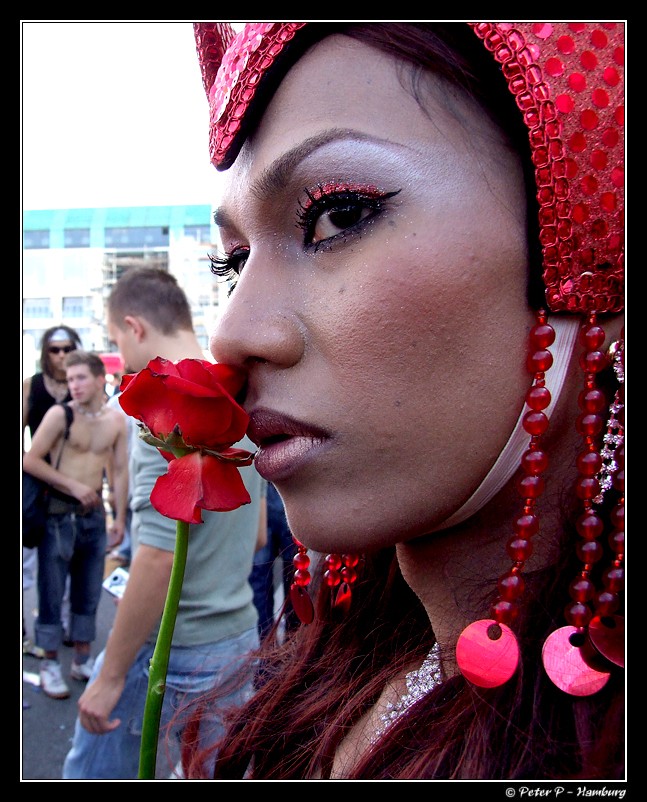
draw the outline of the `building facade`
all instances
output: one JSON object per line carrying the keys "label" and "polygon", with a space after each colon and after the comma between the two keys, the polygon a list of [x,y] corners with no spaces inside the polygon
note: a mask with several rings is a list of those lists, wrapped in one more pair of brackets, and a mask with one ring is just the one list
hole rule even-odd
{"label": "building facade", "polygon": [[228,284],[210,272],[209,254],[214,251],[211,207],[207,205],[133,207],[23,211],[22,317],[23,341],[23,378],[38,370],[41,336],[46,329],[58,323],[64,323],[79,331],[85,349],[105,353],[115,350],[109,342],[105,323],[105,303],[112,286],[123,272],[135,266],[152,265],[172,272],[185,292],[191,305],[195,330],[202,348],[207,350],[209,335],[227,298]]}

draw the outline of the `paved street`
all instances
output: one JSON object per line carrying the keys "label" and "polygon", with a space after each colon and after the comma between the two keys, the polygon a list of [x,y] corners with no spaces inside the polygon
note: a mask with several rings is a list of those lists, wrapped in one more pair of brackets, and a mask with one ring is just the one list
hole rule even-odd
{"label": "paved street", "polygon": [[[39,688],[39,659],[24,654],[22,658],[22,701],[21,764],[18,777],[23,781],[61,780],[63,762],[70,746],[75,724],[78,699],[83,691],[85,684],[69,678],[69,673],[73,649],[63,646],[60,653],[64,676],[72,694],[66,700],[54,700],[44,695]],[[103,590],[97,618],[97,637],[91,652],[96,656],[104,646],[115,615],[115,606],[112,596]],[[24,591],[24,612],[28,632],[33,642],[33,626],[37,603],[36,588]],[[283,602],[280,561],[274,567],[276,591],[275,610],[279,611]],[[104,575],[108,575],[116,565],[107,559]]]}
{"label": "paved street", "polygon": [[[24,781],[61,780],[63,761],[69,749],[76,719],[76,703],[86,684],[68,678],[73,649],[62,646],[60,656],[64,674],[72,695],[66,700],[54,700],[44,695],[39,688],[39,659],[26,655],[22,659],[23,678],[22,687],[22,743],[20,778]],[[103,590],[97,620],[97,638],[92,648],[94,656],[103,648],[114,617],[115,607],[113,597]],[[33,636],[34,612],[36,608],[36,592],[35,587],[24,592],[24,614],[29,635]],[[110,571],[114,566],[107,562],[106,571]]]}

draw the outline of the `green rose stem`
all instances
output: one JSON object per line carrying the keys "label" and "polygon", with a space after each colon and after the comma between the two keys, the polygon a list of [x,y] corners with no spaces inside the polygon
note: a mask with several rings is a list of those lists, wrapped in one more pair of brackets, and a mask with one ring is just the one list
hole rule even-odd
{"label": "green rose stem", "polygon": [[187,558],[189,537],[189,523],[177,520],[176,525],[176,543],[170,579],[163,613],[155,647],[149,668],[149,681],[143,719],[138,779],[155,779],[157,750],[160,720],[165,690],[165,685],[171,645],[182,588]]}

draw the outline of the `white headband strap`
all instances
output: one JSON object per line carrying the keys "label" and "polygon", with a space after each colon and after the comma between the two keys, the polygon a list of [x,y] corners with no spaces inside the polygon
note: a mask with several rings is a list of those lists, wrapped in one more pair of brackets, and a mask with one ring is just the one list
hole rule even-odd
{"label": "white headband strap", "polygon": [[48,342],[59,341],[68,341],[72,342],[74,340],[66,330],[62,328],[58,328],[48,337]]}
{"label": "white headband strap", "polygon": [[[453,514],[433,531],[439,531],[459,524],[477,512],[489,502],[509,480],[519,467],[521,458],[528,446],[529,436],[523,427],[523,419],[527,411],[525,402],[520,415],[509,439],[493,466],[469,499]],[[578,336],[581,320],[575,316],[553,318],[549,322],[555,330],[556,337],[554,345],[551,350],[553,354],[553,365],[546,373],[546,386],[551,394],[551,402],[544,412],[550,418],[561,393]]]}

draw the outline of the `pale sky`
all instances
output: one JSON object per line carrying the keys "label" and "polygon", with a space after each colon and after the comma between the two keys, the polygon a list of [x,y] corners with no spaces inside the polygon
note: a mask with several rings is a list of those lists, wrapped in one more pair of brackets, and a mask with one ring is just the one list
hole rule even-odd
{"label": "pale sky", "polygon": [[207,204],[218,202],[218,175],[208,156],[208,106],[200,75],[191,21],[21,21],[21,178],[22,206],[24,210],[121,206]]}

